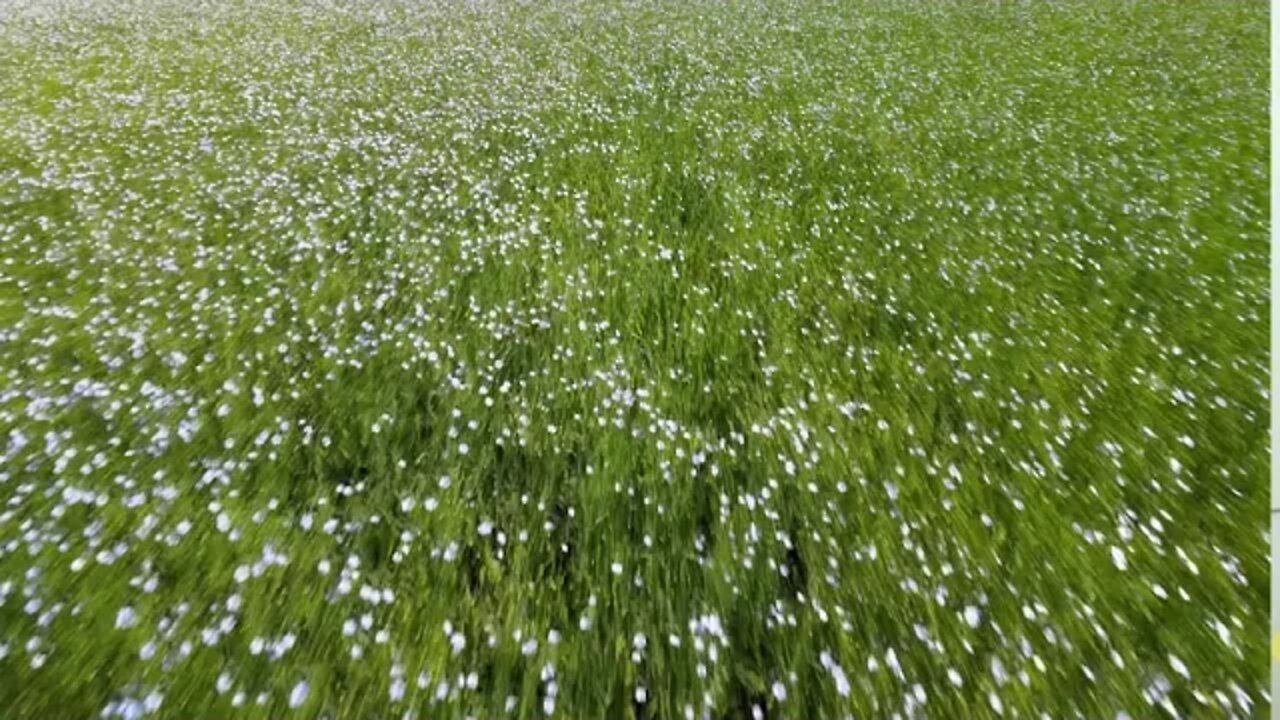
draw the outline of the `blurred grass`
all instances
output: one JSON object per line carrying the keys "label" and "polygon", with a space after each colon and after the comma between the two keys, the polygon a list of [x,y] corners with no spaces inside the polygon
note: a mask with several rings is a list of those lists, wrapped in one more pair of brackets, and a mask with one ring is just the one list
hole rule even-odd
{"label": "blurred grass", "polygon": [[[1264,614],[1267,339],[1266,5],[1259,3],[838,3],[802,0],[740,4],[560,0],[547,4],[87,3],[45,15],[32,3],[0,22],[0,429],[5,433],[0,608],[0,697],[13,717],[88,717],[125,698],[164,693],[158,716],[280,716],[297,681],[310,681],[303,716],[464,716],[541,715],[553,663],[557,713],[569,717],[751,717],[753,704],[771,717],[994,716],[993,692],[1006,714],[1149,717],[1161,701],[1190,717],[1257,714],[1266,706],[1261,647],[1248,636]],[[690,634],[690,620],[716,614],[728,637],[715,662]],[[277,661],[248,653],[251,639],[293,632],[298,644]],[[479,688],[435,702],[437,685],[472,672]],[[289,564],[237,582],[268,545]],[[352,595],[336,595],[337,572],[351,556],[361,563]],[[845,698],[818,659],[829,650],[853,685]],[[390,607],[358,599],[361,584],[394,589]],[[341,626],[369,611],[376,623],[353,640]],[[207,646],[201,633],[230,616],[236,626]],[[99,493],[102,506],[73,505],[67,490]],[[142,619],[127,631],[112,624],[125,604]],[[395,666],[408,682],[404,701],[389,699]],[[468,638],[455,656],[444,621]],[[966,605],[983,607],[978,628],[963,622]],[[649,639],[640,662],[630,656],[637,631]],[[185,442],[176,436],[183,418],[201,423]],[[103,565],[94,556],[119,545],[123,556]]]}

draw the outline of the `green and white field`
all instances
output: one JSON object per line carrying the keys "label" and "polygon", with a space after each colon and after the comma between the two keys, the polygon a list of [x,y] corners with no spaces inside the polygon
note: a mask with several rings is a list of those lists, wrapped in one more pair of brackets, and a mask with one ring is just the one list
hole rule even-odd
{"label": "green and white field", "polygon": [[796,0],[323,0],[0,0],[0,716],[7,718],[711,718],[1198,718],[1266,716],[1268,582],[1268,5],[1263,2],[947,2]]}

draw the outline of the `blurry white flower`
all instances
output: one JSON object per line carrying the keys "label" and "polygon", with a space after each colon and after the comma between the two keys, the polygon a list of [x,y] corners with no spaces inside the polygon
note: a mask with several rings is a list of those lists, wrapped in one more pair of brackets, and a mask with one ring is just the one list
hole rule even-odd
{"label": "blurry white flower", "polygon": [[124,606],[118,610],[115,622],[115,627],[119,629],[125,629],[133,627],[136,624],[137,618],[135,611],[131,606]]}
{"label": "blurry white flower", "polygon": [[300,680],[291,690],[288,701],[289,707],[295,709],[301,707],[305,702],[309,693],[309,683],[305,680]]}

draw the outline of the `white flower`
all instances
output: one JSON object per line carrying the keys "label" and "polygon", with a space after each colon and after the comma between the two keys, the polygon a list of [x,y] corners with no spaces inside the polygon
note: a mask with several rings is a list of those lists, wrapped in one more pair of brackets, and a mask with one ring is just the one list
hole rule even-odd
{"label": "white flower", "polygon": [[844,697],[848,697],[850,693],[851,689],[848,679],[840,665],[836,663],[834,659],[828,651],[823,651],[820,655],[820,664],[833,676],[838,694]]}
{"label": "white flower", "polygon": [[144,709],[142,703],[132,697],[121,701],[117,711],[120,717],[126,720],[138,720],[144,715]]}
{"label": "white flower", "polygon": [[115,622],[115,627],[119,629],[125,629],[133,627],[136,624],[137,618],[135,611],[131,606],[124,606],[118,610]]}
{"label": "white flower", "polygon": [[306,700],[309,692],[309,686],[306,680],[300,680],[293,688],[290,693],[288,703],[290,708],[300,708]]}
{"label": "white flower", "polygon": [[1117,546],[1112,545],[1110,549],[1111,558],[1114,564],[1119,570],[1124,571],[1128,569],[1128,561],[1125,552]]}

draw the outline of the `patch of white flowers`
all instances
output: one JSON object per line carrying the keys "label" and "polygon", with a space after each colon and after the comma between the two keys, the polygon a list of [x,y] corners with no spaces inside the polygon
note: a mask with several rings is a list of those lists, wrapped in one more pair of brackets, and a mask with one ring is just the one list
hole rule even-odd
{"label": "patch of white flowers", "polygon": [[15,716],[51,713],[53,678],[101,717],[235,716],[600,717],[606,692],[648,717],[1137,716],[1249,716],[1270,701],[1243,641],[1266,614],[1262,484],[1268,404],[1264,90],[1250,47],[1264,43],[1265,11],[1245,3],[1132,10],[1117,4],[970,6],[883,3],[552,0],[289,2],[0,2],[0,222],[0,672],[0,700]]}

